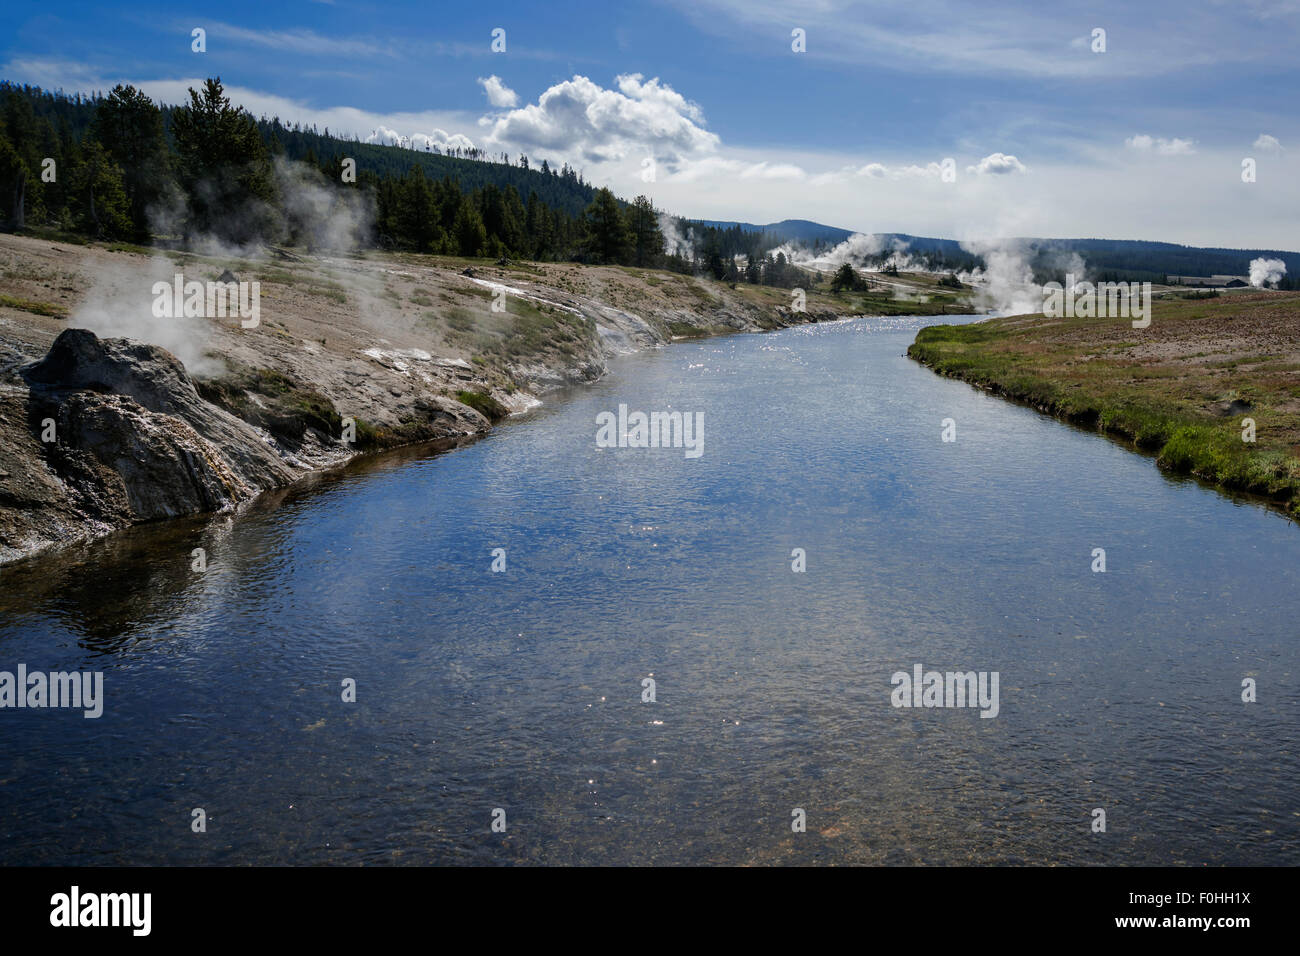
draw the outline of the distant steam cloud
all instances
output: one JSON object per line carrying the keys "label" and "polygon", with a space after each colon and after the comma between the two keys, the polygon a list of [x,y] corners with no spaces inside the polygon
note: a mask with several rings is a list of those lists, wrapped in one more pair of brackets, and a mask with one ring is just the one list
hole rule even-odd
{"label": "distant steam cloud", "polygon": [[961,275],[962,280],[976,288],[975,302],[981,310],[1010,315],[1041,312],[1043,304],[1042,288],[1034,282],[1033,270],[1030,264],[1031,249],[1021,240],[1000,240],[996,241],[968,241],[960,243],[962,249],[984,259],[985,268]]}
{"label": "distant steam cloud", "polygon": [[1282,147],[1279,140],[1275,137],[1269,134],[1261,133],[1259,137],[1252,143],[1254,149],[1269,152],[1276,152],[1281,151]]}
{"label": "distant steam cloud", "polygon": [[679,221],[665,212],[658,212],[658,223],[665,242],[665,253],[670,256],[676,255],[689,256],[693,253],[693,241],[689,227],[684,233]]}
{"label": "distant steam cloud", "polygon": [[1259,288],[1276,285],[1286,273],[1287,269],[1285,262],[1279,259],[1272,259],[1260,257],[1251,261],[1249,267],[1250,285]]}
{"label": "distant steam cloud", "polygon": [[[788,261],[796,265],[821,271],[833,271],[845,263],[862,267],[868,258],[878,257],[889,249],[900,255],[907,249],[907,243],[894,237],[891,243],[886,243],[886,237],[874,234],[855,233],[825,253],[816,256],[809,250],[786,243],[772,252],[784,253]],[[903,268],[905,264],[901,261],[895,264]]]}

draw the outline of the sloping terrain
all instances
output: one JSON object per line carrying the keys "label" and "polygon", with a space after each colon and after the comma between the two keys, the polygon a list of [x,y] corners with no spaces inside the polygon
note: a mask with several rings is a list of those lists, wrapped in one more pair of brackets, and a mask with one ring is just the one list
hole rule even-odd
{"label": "sloping terrain", "polygon": [[[600,378],[610,355],[663,345],[674,338],[774,328],[843,315],[850,301],[809,292],[806,312],[792,311],[790,290],[728,285],[666,272],[566,264],[497,263],[400,254],[310,258],[281,250],[208,255],[0,235],[0,564],[57,544],[145,521],[237,506],[251,497],[366,451],[422,442],[451,444],[484,434],[495,419],[533,407],[548,390]],[[238,316],[159,315],[156,282],[169,289],[179,274],[184,282],[257,282],[257,325]]]}

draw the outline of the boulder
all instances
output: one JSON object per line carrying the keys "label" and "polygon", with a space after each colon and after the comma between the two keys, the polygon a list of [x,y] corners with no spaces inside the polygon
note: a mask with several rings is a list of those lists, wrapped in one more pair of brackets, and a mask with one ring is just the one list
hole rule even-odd
{"label": "boulder", "polygon": [[122,339],[100,339],[88,330],[70,329],[60,334],[44,359],[20,370],[23,378],[31,387],[27,415],[29,427],[38,432],[43,421],[54,419],[57,440],[45,446],[45,462],[87,508],[104,510],[93,517],[111,524],[138,522],[228,508],[267,489],[287,484],[295,474],[273,444],[248,424],[202,399],[181,362],[163,348]]}

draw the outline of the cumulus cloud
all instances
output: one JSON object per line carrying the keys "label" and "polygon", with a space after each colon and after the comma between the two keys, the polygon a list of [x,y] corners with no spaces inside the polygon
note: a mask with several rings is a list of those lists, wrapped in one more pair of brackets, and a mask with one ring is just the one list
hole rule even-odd
{"label": "cumulus cloud", "polygon": [[393,146],[423,151],[437,150],[443,152],[453,149],[469,150],[475,148],[475,144],[467,137],[462,134],[453,134],[441,129],[437,128],[428,133],[417,133],[407,136],[381,124],[365,138],[364,142],[374,144]]}
{"label": "cumulus cloud", "polygon": [[1189,139],[1173,138],[1169,139],[1154,137],[1144,134],[1137,134],[1125,140],[1125,146],[1136,151],[1164,155],[1187,155],[1195,152],[1195,142]]}
{"label": "cumulus cloud", "polygon": [[490,121],[488,141],[558,158],[579,159],[597,163],[622,161],[630,157],[653,156],[658,164],[673,172],[689,160],[710,155],[721,144],[717,135],[705,129],[701,109],[655,77],[647,81],[641,74],[626,74],[616,77],[617,90],[605,88],[581,74],[554,85],[542,93],[537,102],[510,111]]}
{"label": "cumulus cloud", "polygon": [[966,167],[966,173],[974,175],[1004,175],[1027,172],[1027,168],[1016,156],[995,152],[980,160],[974,165]]}
{"label": "cumulus cloud", "polygon": [[480,77],[477,82],[483,87],[489,102],[493,107],[502,108],[512,108],[518,106],[519,98],[515,91],[506,86],[500,77],[492,75],[485,79]]}
{"label": "cumulus cloud", "polygon": [[456,133],[450,133],[444,130],[436,128],[427,134],[419,133],[413,134],[410,138],[410,148],[425,151],[433,149],[438,149],[445,152],[452,149],[470,150],[475,148],[474,142],[462,134]]}
{"label": "cumulus cloud", "polygon": [[1278,139],[1271,135],[1262,133],[1253,143],[1253,148],[1258,150],[1270,152],[1280,151],[1282,147]]}

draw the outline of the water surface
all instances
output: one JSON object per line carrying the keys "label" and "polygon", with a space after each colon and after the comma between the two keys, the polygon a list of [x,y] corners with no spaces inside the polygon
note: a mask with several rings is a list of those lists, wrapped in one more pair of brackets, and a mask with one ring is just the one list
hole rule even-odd
{"label": "water surface", "polygon": [[[902,357],[922,319],[869,319],[685,344],[616,361],[609,376],[448,455],[403,451],[269,496],[243,514],[147,527],[0,572],[0,669],[104,670],[107,702],[99,721],[66,711],[0,710],[0,863],[903,863],[1298,863],[1297,575],[1300,532],[1279,514],[1161,474],[1147,457],[932,373]],[[919,663],[938,670],[999,671],[1001,713],[891,707],[891,674]],[[704,452],[595,448],[597,413],[629,409],[704,412]],[[1244,677],[1258,680],[1258,703],[1241,702]],[[189,570],[193,548],[207,549],[207,573]],[[1107,833],[1091,833],[1092,809],[1106,809]],[[206,809],[207,833],[190,831],[194,807]],[[806,810],[808,832],[791,832],[792,809]],[[492,573],[492,548],[506,548],[506,572]],[[792,549],[806,550],[807,572],[791,572]],[[642,679],[654,677],[657,702],[642,703]],[[357,681],[357,703],[341,701],[343,679]],[[1106,549],[1107,573],[1090,571],[1096,547]],[[506,833],[490,832],[495,807],[506,810]],[[942,419],[956,421],[957,441],[941,442]]]}

